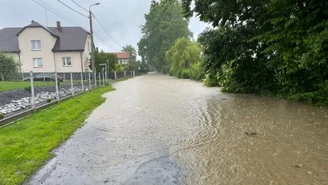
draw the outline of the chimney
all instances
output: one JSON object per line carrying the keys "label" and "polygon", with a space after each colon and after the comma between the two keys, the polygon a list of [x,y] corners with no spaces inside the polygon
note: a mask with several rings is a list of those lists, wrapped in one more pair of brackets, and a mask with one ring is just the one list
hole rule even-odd
{"label": "chimney", "polygon": [[61,26],[60,21],[58,21],[56,22],[58,31],[62,32],[60,31],[62,31],[62,27]]}
{"label": "chimney", "polygon": [[31,23],[34,23],[36,21],[32,20]]}

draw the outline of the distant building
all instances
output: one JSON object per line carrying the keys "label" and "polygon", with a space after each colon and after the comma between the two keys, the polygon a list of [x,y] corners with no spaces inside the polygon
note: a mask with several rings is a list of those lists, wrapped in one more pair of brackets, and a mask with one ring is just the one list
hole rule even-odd
{"label": "distant building", "polygon": [[13,56],[16,61],[20,61],[22,65],[20,70],[23,72],[27,72],[31,71],[38,72],[79,72],[88,70],[88,66],[90,57],[91,45],[91,40],[90,35],[87,31],[80,27],[61,27],[59,20],[56,27],[46,27],[32,20],[31,24],[24,27],[16,28],[4,28],[0,30],[0,53],[5,53],[8,55]]}
{"label": "distant building", "polygon": [[115,54],[117,56],[118,60],[121,65],[125,65],[129,64],[130,58],[130,53],[128,52],[110,52],[110,54]]}

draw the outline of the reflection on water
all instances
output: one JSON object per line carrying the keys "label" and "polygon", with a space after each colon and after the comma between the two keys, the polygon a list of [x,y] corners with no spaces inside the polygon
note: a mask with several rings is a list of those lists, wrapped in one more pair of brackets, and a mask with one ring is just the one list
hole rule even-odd
{"label": "reflection on water", "polygon": [[177,151],[177,158],[189,173],[186,184],[305,184],[328,184],[328,110],[324,108],[320,108],[288,101],[250,95],[242,95],[223,94],[208,97],[203,104],[204,107],[194,105],[199,109],[196,118],[199,124],[199,131],[191,138],[183,142],[177,147],[173,147],[173,151]]}

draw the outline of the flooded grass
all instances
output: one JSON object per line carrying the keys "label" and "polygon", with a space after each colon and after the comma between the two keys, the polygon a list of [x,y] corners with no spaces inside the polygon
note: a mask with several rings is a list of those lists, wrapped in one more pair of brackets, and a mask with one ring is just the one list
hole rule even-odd
{"label": "flooded grass", "polygon": [[64,102],[49,109],[42,111],[31,116],[12,125],[0,129],[0,184],[22,184],[41,166],[52,157],[51,151],[69,138],[76,129],[81,126],[85,119],[91,112],[94,109],[106,100],[100,96],[103,94],[113,90],[112,86],[105,86],[70,100]]}

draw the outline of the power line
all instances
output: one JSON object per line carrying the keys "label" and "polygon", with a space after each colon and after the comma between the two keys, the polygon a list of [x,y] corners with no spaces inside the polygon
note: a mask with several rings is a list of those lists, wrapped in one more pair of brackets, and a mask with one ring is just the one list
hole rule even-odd
{"label": "power line", "polygon": [[[75,26],[79,26],[79,25],[69,19],[65,17],[59,13],[57,13],[57,11],[47,4],[41,0],[38,0],[41,2],[39,2],[36,0],[31,0],[33,1],[47,10],[48,10],[54,14],[70,23]],[[114,47],[113,47],[102,39],[96,34],[94,35],[105,45],[109,48],[109,47],[115,49]]]}
{"label": "power line", "polygon": [[[59,17],[76,26],[78,25],[76,24],[72,21],[66,18],[59,14],[54,10],[50,8],[49,9],[49,4],[47,8],[47,6],[48,5],[40,0],[40,2],[39,2],[35,0],[31,0],[43,7]],[[44,4],[39,3],[41,2]]]}
{"label": "power line", "polygon": [[98,34],[94,33],[95,37],[98,39],[105,45],[109,48],[111,48],[115,50],[115,48],[113,47],[104,40],[100,38],[100,36]]}
{"label": "power line", "polygon": [[64,3],[62,1],[58,0],[56,0],[68,8],[82,16],[87,18],[89,17],[77,11]]}
{"label": "power line", "polygon": [[89,12],[89,11],[77,3],[73,0],[71,0],[72,2],[87,12]]}
{"label": "power line", "polygon": [[94,13],[93,15],[95,19],[101,27],[105,32],[111,39],[112,40],[113,40],[119,47],[124,48],[114,40],[106,30],[95,16]]}

